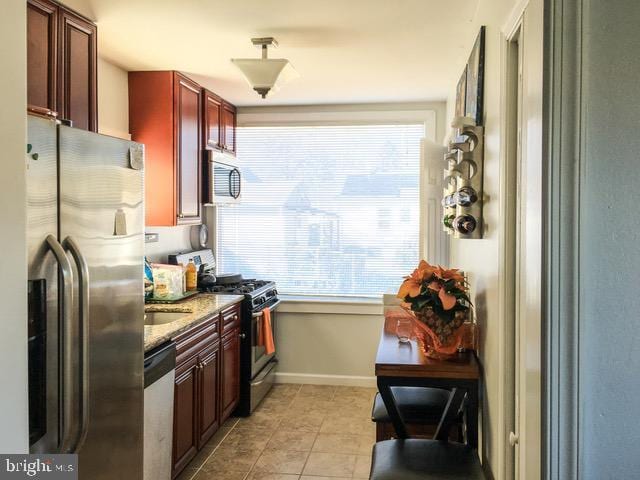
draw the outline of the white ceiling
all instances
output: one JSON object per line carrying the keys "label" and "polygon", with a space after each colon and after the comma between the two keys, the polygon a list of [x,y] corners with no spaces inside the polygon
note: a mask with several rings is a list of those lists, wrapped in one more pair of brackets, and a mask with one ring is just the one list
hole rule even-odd
{"label": "white ceiling", "polygon": [[[455,2],[440,0],[84,0],[62,0],[66,4],[95,19],[98,25],[99,55],[128,70],[149,70],[172,69],[183,71],[200,83],[237,105],[270,105],[429,101],[444,100],[457,79],[462,61],[469,51],[476,33],[470,26],[479,0],[459,0]],[[230,62],[230,58],[258,57],[260,51],[250,43],[250,37],[275,36],[281,46],[269,53],[272,58],[288,58],[301,76],[269,98],[263,101],[250,89],[239,72]]]}

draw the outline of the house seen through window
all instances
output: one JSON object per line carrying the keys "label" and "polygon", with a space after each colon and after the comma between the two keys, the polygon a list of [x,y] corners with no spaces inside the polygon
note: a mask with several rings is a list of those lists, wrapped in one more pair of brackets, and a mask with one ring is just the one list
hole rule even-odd
{"label": "house seen through window", "polygon": [[376,296],[396,290],[403,277],[414,268],[419,258],[420,141],[424,134],[424,124],[396,125],[238,127],[238,159],[244,179],[241,204],[217,209],[218,272],[243,272],[246,277],[275,280],[280,292],[288,294],[346,296]]}

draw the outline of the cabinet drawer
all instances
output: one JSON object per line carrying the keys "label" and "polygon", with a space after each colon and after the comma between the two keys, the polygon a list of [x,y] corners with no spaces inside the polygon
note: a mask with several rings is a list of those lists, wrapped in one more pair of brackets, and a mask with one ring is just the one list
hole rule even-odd
{"label": "cabinet drawer", "polygon": [[226,309],[221,312],[220,316],[222,329],[222,335],[224,335],[233,329],[240,327],[240,305],[236,304],[231,307]]}
{"label": "cabinet drawer", "polygon": [[209,344],[213,343],[219,340],[220,336],[219,330],[219,317],[216,315],[194,328],[184,332],[175,338],[176,346],[176,365],[179,367],[181,363],[196,355]]}

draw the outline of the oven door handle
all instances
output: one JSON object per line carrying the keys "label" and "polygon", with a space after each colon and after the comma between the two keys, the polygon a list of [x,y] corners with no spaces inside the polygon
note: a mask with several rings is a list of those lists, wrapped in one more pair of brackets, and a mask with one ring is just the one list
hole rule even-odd
{"label": "oven door handle", "polygon": [[270,365],[262,370],[262,371],[256,379],[251,382],[251,386],[257,386],[261,385],[274,369],[279,360],[275,359],[270,362],[272,364]]}
{"label": "oven door handle", "polygon": [[[279,299],[273,304],[268,307],[271,310],[275,309],[275,308],[283,301]],[[262,310],[258,312],[252,314],[252,318],[258,318],[263,316],[263,312]]]}

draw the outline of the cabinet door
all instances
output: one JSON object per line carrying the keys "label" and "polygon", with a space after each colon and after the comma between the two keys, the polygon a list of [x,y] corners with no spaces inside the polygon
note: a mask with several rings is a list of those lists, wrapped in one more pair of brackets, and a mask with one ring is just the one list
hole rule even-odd
{"label": "cabinet door", "polygon": [[94,24],[68,10],[61,8],[59,12],[59,43],[60,49],[58,87],[58,105],[60,117],[72,121],[74,127],[96,132],[97,128],[97,29]]}
{"label": "cabinet door", "polygon": [[222,145],[225,150],[234,153],[236,152],[236,108],[232,105],[224,102],[222,106],[222,118],[223,134]]}
{"label": "cabinet door", "polygon": [[198,448],[202,448],[207,441],[218,429],[220,425],[219,393],[220,358],[219,355],[220,343],[218,342],[204,350],[199,356],[200,360],[199,385],[200,398],[199,423],[199,441]]}
{"label": "cabinet door", "polygon": [[204,121],[203,128],[203,146],[206,148],[211,148],[216,149],[221,148],[221,133],[222,131],[221,126],[222,102],[220,98],[208,91],[204,90],[203,93],[203,103],[204,101],[203,114]]}
{"label": "cabinet door", "polygon": [[197,453],[198,439],[197,427],[198,423],[198,376],[199,370],[198,359],[194,358],[181,365],[177,371],[174,390],[174,417],[173,440],[173,478],[181,471]]}
{"label": "cabinet door", "polygon": [[200,87],[195,83],[185,77],[176,73],[175,86],[175,104],[178,180],[178,211],[178,224],[200,223],[200,105]]}
{"label": "cabinet door", "polygon": [[56,88],[57,76],[57,40],[58,18],[58,6],[46,0],[28,0],[27,5],[27,84],[28,88],[27,99],[29,108],[35,111],[57,113],[57,92]]}
{"label": "cabinet door", "polygon": [[222,338],[222,378],[221,401],[221,422],[223,422],[228,418],[235,408],[239,399],[240,352],[239,333],[239,329],[235,329]]}

